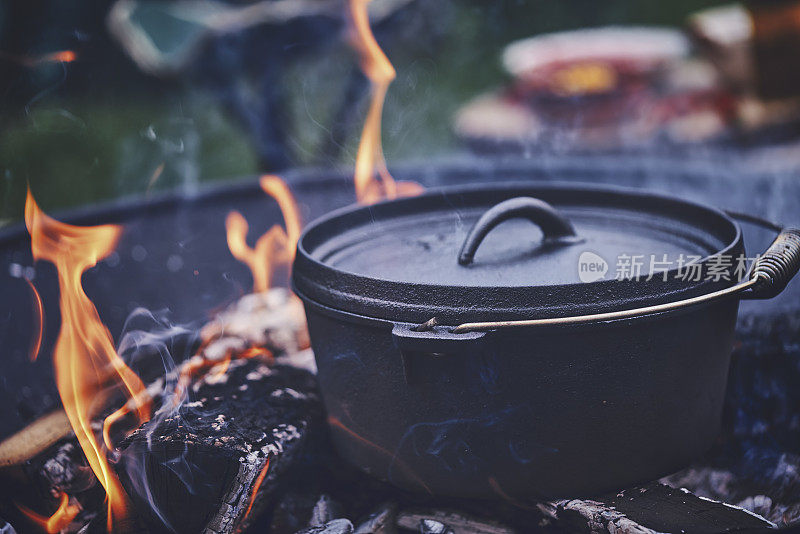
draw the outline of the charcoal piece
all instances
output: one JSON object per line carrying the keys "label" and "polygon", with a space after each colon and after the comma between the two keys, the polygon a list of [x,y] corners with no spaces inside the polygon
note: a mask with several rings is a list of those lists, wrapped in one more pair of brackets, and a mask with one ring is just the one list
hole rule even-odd
{"label": "charcoal piece", "polygon": [[411,510],[400,512],[397,517],[397,525],[402,528],[419,532],[428,532],[433,533],[437,527],[436,522],[445,528],[439,532],[443,534],[447,532],[454,534],[514,534],[515,530],[498,522],[479,518],[453,511],[445,510]]}
{"label": "charcoal piece", "polygon": [[312,526],[297,532],[296,534],[353,534],[353,525],[348,519],[335,519],[319,526]]}
{"label": "charcoal piece", "polygon": [[26,468],[41,474],[53,493],[66,493],[70,495],[76,495],[92,488],[98,484],[97,480],[75,438],[70,438],[56,445],[52,453],[30,462]]}
{"label": "charcoal piece", "polygon": [[435,520],[425,519],[421,520],[419,530],[421,534],[454,534],[454,532],[445,524]]}
{"label": "charcoal piece", "polygon": [[153,418],[122,441],[118,447],[119,456],[115,469],[135,508],[152,532],[162,532],[222,534],[242,530],[263,510],[271,499],[279,482],[298,454],[308,433],[321,422],[321,408],[313,375],[305,371],[286,366],[269,366],[255,358],[247,360],[233,360],[225,375],[211,375],[193,384],[189,400],[176,412],[159,411]]}
{"label": "charcoal piece", "polygon": [[397,504],[389,502],[382,505],[379,508],[369,515],[367,519],[360,523],[356,529],[354,534],[395,534],[397,531],[395,527],[395,523],[397,512]]}
{"label": "charcoal piece", "polygon": [[677,489],[658,483],[652,483],[644,486],[590,500],[577,499],[556,501],[543,508],[553,519],[558,527],[573,532],[605,532],[619,534],[645,534],[657,532],[681,532],[687,534],[713,533],[774,528],[775,525],[752,513],[734,506],[695,496],[687,490]]}
{"label": "charcoal piece", "polygon": [[16,534],[16,530],[14,529],[12,525],[11,525],[1,518],[0,519],[0,534]]}
{"label": "charcoal piece", "polygon": [[342,516],[343,512],[341,505],[335,501],[330,496],[322,494],[311,511],[311,516],[309,522],[309,527],[319,526],[323,525],[337,518]]}

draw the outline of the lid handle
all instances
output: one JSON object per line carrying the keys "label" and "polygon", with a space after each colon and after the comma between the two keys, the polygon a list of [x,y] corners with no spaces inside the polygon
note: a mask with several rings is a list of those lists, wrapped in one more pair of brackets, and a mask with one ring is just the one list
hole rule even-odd
{"label": "lid handle", "polygon": [[526,218],[538,226],[543,233],[543,242],[547,244],[564,244],[580,242],[570,221],[557,212],[551,205],[541,200],[530,197],[517,197],[499,203],[485,212],[474,225],[468,234],[460,250],[458,260],[459,264],[465,266],[471,264],[479,246],[489,232],[502,222],[514,218]]}

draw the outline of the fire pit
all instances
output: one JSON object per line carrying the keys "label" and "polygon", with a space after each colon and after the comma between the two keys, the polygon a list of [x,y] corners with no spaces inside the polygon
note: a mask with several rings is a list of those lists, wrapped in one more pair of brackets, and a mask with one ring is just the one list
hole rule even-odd
{"label": "fire pit", "polygon": [[[636,532],[685,530],[699,532],[767,528],[770,524],[746,512],[699,498],[709,498],[744,507],[781,526],[797,521],[798,459],[796,414],[800,328],[797,288],[790,286],[778,300],[743,303],[721,437],[710,454],[694,466],[662,481],[605,495],[540,503],[499,494],[496,502],[474,502],[404,493],[355,472],[331,452],[313,374],[305,369],[310,360],[296,301],[273,289],[264,299],[247,295],[252,281],[247,269],[229,251],[223,219],[235,208],[254,230],[281,222],[281,213],[252,180],[237,185],[213,188],[193,197],[170,196],[148,201],[134,201],[66,215],[62,219],[81,224],[120,223],[126,227],[116,251],[83,276],[83,285],[111,333],[131,335],[117,344],[150,389],[178,388],[181,376],[192,376],[190,398],[177,413],[153,420],[128,437],[114,436],[115,448],[125,452],[112,464],[133,503],[135,524],[128,529],[189,532],[271,531],[350,532],[352,523],[361,532],[390,532],[397,528],[428,532],[524,532],[540,528],[554,532],[580,530]],[[466,159],[398,170],[395,176],[433,186],[512,180],[565,181],[615,184],[663,191],[788,222],[797,222],[788,198],[797,198],[800,186],[779,176],[727,175],[662,160],[642,159],[585,158],[539,162]],[[26,279],[34,278],[45,309],[45,330],[39,353],[51,352],[59,326],[57,278],[50,264],[31,262],[30,241],[22,226],[2,234],[3,315],[11,318],[3,329],[5,400],[9,409],[0,424],[5,441],[17,431],[29,432],[42,417],[51,417],[37,428],[58,428],[58,400],[50,361],[29,361],[35,329],[36,303]],[[28,458],[3,458],[4,489],[2,515],[23,531],[29,524],[21,508],[49,517],[59,504],[58,495],[70,495],[59,517],[85,518],[94,530],[105,526],[101,492],[68,430],[49,442],[34,434],[24,434],[29,441],[46,444]],[[297,197],[301,218],[306,221],[353,200],[351,176],[327,171],[299,171],[285,176]],[[745,225],[747,249],[762,250],[773,235]],[[237,354],[222,374],[216,367],[228,354]],[[278,286],[289,278],[278,270],[271,277]],[[199,347],[210,336],[216,343]],[[169,307],[169,317],[157,312]],[[155,394],[156,405],[166,402]]]}

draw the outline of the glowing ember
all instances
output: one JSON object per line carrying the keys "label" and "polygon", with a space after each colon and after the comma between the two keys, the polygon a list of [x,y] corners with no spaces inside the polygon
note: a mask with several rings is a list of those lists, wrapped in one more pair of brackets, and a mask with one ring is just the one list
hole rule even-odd
{"label": "glowing ember", "polygon": [[274,357],[269,350],[259,347],[251,347],[240,352],[233,348],[227,351],[222,358],[209,358],[203,355],[203,349],[211,340],[206,340],[196,354],[181,367],[176,386],[172,399],[173,407],[177,407],[186,400],[188,389],[192,383],[208,374],[212,380],[217,379],[226,374],[232,360],[248,359],[258,357],[271,361]]}
{"label": "glowing ember", "polygon": [[68,526],[80,511],[79,505],[70,504],[69,497],[66,493],[62,493],[59,506],[55,513],[49,517],[43,516],[18,503],[15,503],[17,507],[22,513],[48,533],[53,534],[58,533]]}
{"label": "glowing ember", "polygon": [[44,316],[42,299],[36,288],[30,280],[25,277],[25,280],[32,292],[34,308],[34,313],[35,333],[29,354],[29,359],[34,362],[37,358],[42,344],[44,325]]}
{"label": "glowing ember", "polygon": [[247,509],[243,517],[242,521],[244,522],[250,513],[256,497],[261,486],[268,473],[270,464],[270,460],[268,457],[264,466],[260,472],[256,480],[251,493]]}
{"label": "glowing ember", "polygon": [[418,194],[424,190],[420,185],[412,182],[395,182],[386,167],[381,140],[381,126],[383,107],[388,88],[396,75],[395,70],[379,46],[369,26],[368,5],[370,0],[349,0],[349,8],[353,31],[353,43],[361,58],[361,66],[372,86],[372,95],[357,154],[354,180],[358,203],[370,204],[385,198]]}
{"label": "glowing ember", "polygon": [[[25,211],[25,222],[31,237],[33,259],[51,261],[57,268],[60,292],[61,328],[53,354],[57,387],[67,416],[92,470],[106,491],[108,504],[108,529],[112,529],[114,521],[126,514],[126,497],[118,480],[108,464],[106,452],[96,437],[91,425],[113,395],[122,394],[129,398],[137,398],[146,390],[141,381],[116,353],[110,334],[101,321],[96,309],[84,292],[81,283],[82,273],[113,252],[122,229],[114,225],[87,227],[72,226],[55,220],[43,214],[28,190]],[[150,402],[142,402],[135,411],[137,427],[150,417]]]}
{"label": "glowing ember", "polygon": [[229,248],[233,256],[247,265],[251,270],[254,281],[253,292],[264,292],[270,288],[272,275],[276,267],[282,265],[290,265],[293,260],[301,229],[300,217],[294,197],[286,184],[278,176],[266,175],[261,178],[260,184],[265,193],[276,200],[281,210],[285,225],[285,229],[278,225],[272,227],[258,239],[253,249],[246,242],[248,224],[244,217],[237,211],[230,212],[226,220],[227,239]]}

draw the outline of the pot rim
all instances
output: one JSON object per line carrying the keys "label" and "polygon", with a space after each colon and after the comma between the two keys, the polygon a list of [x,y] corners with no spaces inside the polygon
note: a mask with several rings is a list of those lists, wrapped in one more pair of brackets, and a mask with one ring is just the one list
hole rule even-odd
{"label": "pot rim", "polygon": [[298,242],[291,284],[304,297],[327,307],[362,316],[391,321],[421,323],[435,316],[442,324],[451,326],[470,321],[534,319],[622,310],[686,299],[734,285],[735,279],[675,283],[678,268],[667,270],[667,284],[658,276],[648,281],[615,279],[552,285],[497,287],[398,282],[341,270],[313,257],[313,239],[324,241],[331,228],[345,223],[348,218],[412,207],[438,197],[453,195],[472,195],[491,192],[513,196],[523,194],[538,196],[530,191],[571,194],[577,193],[623,200],[664,206],[673,210],[688,210],[707,218],[703,231],[712,234],[708,227],[712,222],[717,229],[713,235],[726,244],[722,248],[703,257],[697,264],[706,265],[713,256],[744,254],[743,237],[739,224],[721,210],[704,204],[658,193],[625,187],[580,183],[512,181],[431,189],[419,196],[383,201],[368,206],[352,205],[332,212],[314,221],[305,228]]}

